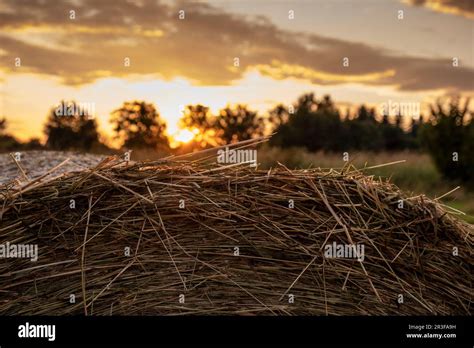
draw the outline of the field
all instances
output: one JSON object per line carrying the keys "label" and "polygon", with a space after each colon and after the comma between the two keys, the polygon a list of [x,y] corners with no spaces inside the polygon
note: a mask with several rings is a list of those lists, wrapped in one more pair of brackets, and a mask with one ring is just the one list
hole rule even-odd
{"label": "field", "polygon": [[[431,198],[437,198],[456,188],[458,184],[445,181],[438,172],[431,159],[427,154],[411,152],[398,152],[392,153],[382,152],[378,153],[358,152],[349,152],[349,162],[358,168],[374,166],[403,160],[406,162],[365,170],[366,174],[387,178],[403,190],[410,192],[414,195],[425,194]],[[258,161],[265,169],[274,166],[279,162],[291,169],[315,167],[326,168],[339,168],[347,164],[343,159],[342,154],[313,153],[300,149],[281,149],[265,147],[258,151]],[[459,216],[469,223],[474,223],[474,192],[470,192],[461,187],[455,191],[441,199],[442,203],[462,212]]]}

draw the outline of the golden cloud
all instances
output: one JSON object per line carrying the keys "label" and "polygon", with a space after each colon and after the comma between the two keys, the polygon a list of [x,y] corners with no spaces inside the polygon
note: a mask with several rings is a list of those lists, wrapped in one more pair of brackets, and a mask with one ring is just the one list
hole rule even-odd
{"label": "golden cloud", "polygon": [[[243,76],[247,70],[256,68],[262,73],[280,79],[292,77],[309,80],[319,84],[337,84],[356,82],[372,85],[396,85],[399,89],[408,91],[436,89],[473,90],[474,70],[466,66],[452,67],[449,60],[441,58],[431,59],[392,54],[365,44],[330,38],[312,33],[299,33],[281,30],[267,20],[243,17],[226,12],[201,2],[186,3],[186,20],[178,20],[178,11],[184,5],[152,1],[139,2],[82,0],[74,3],[76,20],[69,19],[68,14],[73,5],[67,1],[30,1],[0,0],[0,46],[2,50],[1,69],[9,73],[21,71],[58,77],[66,84],[75,85],[90,83],[101,77],[124,77],[138,75],[159,76],[164,79],[183,77],[200,85],[226,85]],[[346,56],[350,57],[350,68],[342,67],[341,60]],[[14,67],[15,57],[21,57],[22,68]],[[239,67],[233,67],[233,61],[238,56],[240,63]],[[124,64],[125,58],[130,62],[130,67]]]}
{"label": "golden cloud", "polygon": [[305,79],[313,81],[319,81],[322,83],[366,83],[370,82],[375,83],[385,78],[393,77],[396,73],[395,70],[391,69],[385,71],[372,73],[355,75],[347,74],[335,74],[318,71],[299,65],[286,64],[278,61],[273,61],[272,64],[266,64],[256,65],[254,68],[261,72],[262,74],[270,76],[276,79],[283,79],[291,77],[296,78]]}
{"label": "golden cloud", "polygon": [[403,4],[404,3],[414,6],[422,6],[434,11],[442,13],[457,15],[463,16],[470,19],[474,19],[474,4],[472,0],[403,0]]}

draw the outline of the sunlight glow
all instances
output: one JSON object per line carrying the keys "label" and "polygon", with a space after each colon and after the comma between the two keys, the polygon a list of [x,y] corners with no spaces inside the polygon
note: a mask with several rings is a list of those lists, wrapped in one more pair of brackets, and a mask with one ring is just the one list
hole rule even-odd
{"label": "sunlight glow", "polygon": [[186,143],[194,139],[199,130],[195,129],[191,130],[187,129],[180,129],[174,136],[173,134],[173,139],[178,142],[182,143]]}

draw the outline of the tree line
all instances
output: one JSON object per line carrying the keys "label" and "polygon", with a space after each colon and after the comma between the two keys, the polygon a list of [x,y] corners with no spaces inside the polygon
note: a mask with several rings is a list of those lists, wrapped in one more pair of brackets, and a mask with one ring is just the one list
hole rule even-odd
{"label": "tree line", "polygon": [[[313,93],[303,95],[292,105],[279,104],[268,112],[267,118],[241,104],[225,107],[213,115],[208,107],[200,104],[186,106],[180,121],[180,128],[193,131],[194,138],[175,149],[170,149],[170,141],[166,133],[166,123],[153,104],[142,101],[125,102],[122,106],[111,113],[110,121],[113,126],[114,137],[123,149],[155,149],[165,151],[189,151],[246,140],[272,133],[269,145],[283,148],[300,147],[310,151],[338,152],[355,150],[376,151],[396,151],[405,150],[428,151],[440,171],[446,178],[471,182],[474,169],[474,129],[473,114],[469,109],[469,99],[451,98],[447,104],[439,101],[431,106],[429,115],[417,118],[408,118],[408,124],[403,124],[404,116],[400,113],[392,117],[387,113],[380,115],[372,108],[362,105],[353,112],[342,114],[328,95],[318,99]],[[43,146],[37,138],[23,144],[7,133],[5,119],[0,119],[0,150],[45,148],[57,150],[105,151],[107,148],[100,133],[95,118],[75,102],[60,101],[63,108],[71,107],[72,113],[58,115],[56,106],[48,114],[44,129],[46,142]]]}

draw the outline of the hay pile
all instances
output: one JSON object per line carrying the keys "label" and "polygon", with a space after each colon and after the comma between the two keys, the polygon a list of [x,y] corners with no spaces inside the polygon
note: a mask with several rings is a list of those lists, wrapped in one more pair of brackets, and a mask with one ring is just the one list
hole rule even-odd
{"label": "hay pile", "polygon": [[[392,184],[375,180],[350,167],[341,171],[316,169],[291,171],[282,166],[266,172],[244,165],[214,166],[201,161],[164,160],[156,162],[125,164],[115,159],[109,159],[90,170],[66,174],[49,181],[36,180],[20,187],[5,186],[0,189],[0,243],[38,244],[39,256],[37,263],[26,259],[10,258],[0,260],[0,315],[55,315],[76,314],[99,315],[169,315],[181,314],[246,315],[379,315],[472,314],[472,227],[450,216],[439,203],[422,196],[407,198]],[[324,246],[333,243],[365,245],[364,261],[325,257]],[[453,247],[457,248],[459,256],[453,256]],[[75,200],[75,208],[71,208],[71,199]],[[397,207],[403,198],[403,208]]]}

